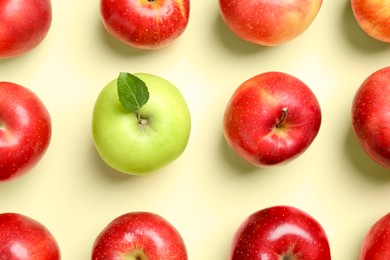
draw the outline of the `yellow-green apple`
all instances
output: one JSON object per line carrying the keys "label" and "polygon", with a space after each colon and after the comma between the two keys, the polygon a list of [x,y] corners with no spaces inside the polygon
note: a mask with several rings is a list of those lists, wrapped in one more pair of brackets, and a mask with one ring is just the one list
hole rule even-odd
{"label": "yellow-green apple", "polygon": [[229,260],[257,260],[261,259],[274,260],[290,259],[295,260],[312,259],[331,260],[331,254],[327,236],[323,228],[317,220],[307,213],[297,208],[290,206],[274,206],[262,209],[253,213],[244,220],[236,231],[233,237],[231,246]]}
{"label": "yellow-green apple", "polygon": [[111,35],[130,46],[142,49],[158,49],[166,46],[178,38],[185,30],[189,21],[190,7],[190,0],[140,0],[136,1],[130,0],[101,0],[100,7],[102,21],[105,28]]}
{"label": "yellow-green apple", "polygon": [[309,87],[299,79],[283,72],[272,71],[259,74],[243,82],[235,91],[227,104],[223,120],[224,134],[226,141],[238,155],[250,163],[257,166],[271,166],[286,163],[297,157],[307,149],[318,134],[321,123],[321,111],[319,103],[315,95]]}
{"label": "yellow-green apple", "polygon": [[131,74],[127,73],[120,73],[119,77],[105,86],[99,95],[94,106],[92,123],[94,143],[98,152],[104,161],[113,168],[121,172],[129,174],[145,174],[165,166],[178,158],[186,148],[190,136],[191,124],[190,112],[185,99],[179,89],[167,80],[155,75],[144,73]]}
{"label": "yellow-green apple", "polygon": [[358,141],[367,155],[379,164],[386,168],[390,169],[390,114],[386,112],[390,109],[390,67],[386,67],[376,71],[366,78],[356,92],[352,104],[351,115],[352,119],[352,128]]}
{"label": "yellow-green apple", "polygon": [[175,227],[165,219],[159,215],[149,212],[129,212],[118,217],[111,221],[101,232],[94,241],[92,252],[92,260],[122,259],[147,260],[187,260],[188,258],[185,244],[183,238]]}
{"label": "yellow-green apple", "polygon": [[52,19],[51,0],[2,0],[0,3],[0,58],[9,58],[21,55],[31,50],[40,44],[46,36],[50,28]]}
{"label": "yellow-green apple", "polygon": [[390,0],[351,0],[351,4],[354,16],[356,20],[360,26],[367,34],[376,39],[383,42],[390,43]]}
{"label": "yellow-green apple", "polygon": [[359,260],[383,260],[390,259],[390,231],[389,233],[390,227],[390,213],[388,213],[382,217],[375,222],[370,228],[364,238],[361,247],[359,256]]}
{"label": "yellow-green apple", "polygon": [[43,224],[27,216],[17,213],[2,213],[0,216],[0,259],[19,260],[60,260],[60,250],[58,244],[53,235]]}
{"label": "yellow-green apple", "polygon": [[29,89],[20,85],[9,82],[0,82],[0,181],[5,181],[13,179],[26,173],[34,167],[40,160],[45,153],[49,145],[51,137],[51,119],[48,111],[43,103],[36,94]]}
{"label": "yellow-green apple", "polygon": [[268,46],[273,46],[285,43],[301,35],[311,24],[317,15],[322,4],[322,0],[280,0],[276,1],[264,0],[219,0],[220,13],[224,22],[236,35],[245,40],[253,43]]}

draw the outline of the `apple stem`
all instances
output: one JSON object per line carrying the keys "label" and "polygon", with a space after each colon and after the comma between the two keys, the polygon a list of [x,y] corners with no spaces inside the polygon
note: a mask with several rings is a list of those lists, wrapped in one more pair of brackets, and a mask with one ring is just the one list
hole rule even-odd
{"label": "apple stem", "polygon": [[143,118],[141,118],[140,108],[139,110],[138,108],[137,115],[137,119],[139,123],[139,124],[143,125],[147,124],[147,119]]}
{"label": "apple stem", "polygon": [[277,128],[281,127],[287,116],[288,109],[287,107],[283,107],[282,109],[282,113],[281,117],[278,122],[277,121],[276,128]]}
{"label": "apple stem", "polygon": [[145,119],[141,118],[139,121],[140,124],[143,125],[147,124],[147,119]]}

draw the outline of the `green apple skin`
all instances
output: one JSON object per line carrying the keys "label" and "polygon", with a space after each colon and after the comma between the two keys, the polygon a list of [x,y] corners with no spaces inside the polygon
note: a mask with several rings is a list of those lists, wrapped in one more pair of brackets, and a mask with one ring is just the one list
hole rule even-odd
{"label": "green apple skin", "polygon": [[191,118],[189,109],[185,100],[179,89],[170,82],[158,76],[144,73],[137,73],[133,74],[144,81],[148,88],[149,94],[149,100],[140,110],[140,115],[142,119],[147,119],[145,124],[139,123],[136,112],[127,112],[122,106],[119,100],[117,92],[117,80],[115,79],[105,86],[97,98],[93,110],[92,129],[95,146],[102,159],[110,166],[118,171],[128,174],[135,175],[140,175],[152,172],[167,165],[177,159],[183,152],[188,144],[191,127]]}

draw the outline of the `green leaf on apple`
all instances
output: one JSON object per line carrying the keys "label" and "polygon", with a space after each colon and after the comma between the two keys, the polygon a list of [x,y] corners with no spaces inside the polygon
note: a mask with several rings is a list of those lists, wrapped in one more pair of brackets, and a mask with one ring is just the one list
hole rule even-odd
{"label": "green leaf on apple", "polygon": [[124,109],[129,112],[135,112],[139,113],[141,107],[146,104],[149,98],[149,94],[148,89],[144,81],[137,77],[129,73],[121,72],[117,80],[117,85],[119,100]]}

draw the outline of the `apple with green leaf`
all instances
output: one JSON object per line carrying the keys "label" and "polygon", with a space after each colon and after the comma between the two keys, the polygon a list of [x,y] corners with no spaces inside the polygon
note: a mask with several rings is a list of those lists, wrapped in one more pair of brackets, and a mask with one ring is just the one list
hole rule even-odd
{"label": "apple with green leaf", "polygon": [[167,80],[155,75],[144,73],[131,74],[127,73],[120,73],[118,77],[105,86],[96,100],[93,111],[92,128],[95,146],[102,159],[111,167],[123,173],[138,175],[152,172],[167,165],[177,159],[183,152],[188,144],[191,127],[191,118],[188,106],[184,97],[178,88]]}
{"label": "apple with green leaf", "polygon": [[182,34],[186,28],[189,20],[190,8],[190,0],[140,0],[136,1],[122,0],[100,0],[101,19],[106,30],[113,36],[126,44],[136,48],[145,49],[159,49],[168,45],[178,38]]}

